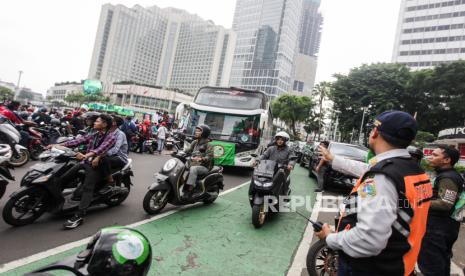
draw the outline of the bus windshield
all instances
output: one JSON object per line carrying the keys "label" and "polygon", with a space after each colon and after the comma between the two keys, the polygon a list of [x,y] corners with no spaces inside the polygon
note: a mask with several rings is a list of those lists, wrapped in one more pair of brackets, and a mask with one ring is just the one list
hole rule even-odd
{"label": "bus windshield", "polygon": [[233,142],[258,144],[260,137],[259,125],[260,115],[247,116],[227,114],[209,112],[194,110],[192,110],[190,116],[187,132],[188,135],[194,135],[195,129],[196,126],[202,124],[208,125],[211,129],[211,134],[210,138],[217,140],[220,140]]}
{"label": "bus windshield", "polygon": [[255,109],[265,109],[266,103],[265,95],[261,93],[247,92],[236,90],[231,89],[209,88],[202,88],[198,93],[194,101],[196,104],[208,106],[225,108],[236,109],[254,110]]}

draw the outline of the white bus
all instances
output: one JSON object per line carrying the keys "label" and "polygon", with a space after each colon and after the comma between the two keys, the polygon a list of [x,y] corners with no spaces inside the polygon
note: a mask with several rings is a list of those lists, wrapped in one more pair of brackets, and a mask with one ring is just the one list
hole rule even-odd
{"label": "white bus", "polygon": [[208,87],[199,88],[193,103],[179,105],[176,112],[176,116],[179,120],[183,116],[181,127],[184,128],[187,137],[192,137],[196,126],[202,124],[208,125],[211,129],[211,137],[214,148],[215,164],[223,166],[252,167],[253,161],[252,153],[261,154],[266,148],[272,137],[272,117],[270,109],[269,99],[266,94],[260,91],[247,90],[242,88]]}

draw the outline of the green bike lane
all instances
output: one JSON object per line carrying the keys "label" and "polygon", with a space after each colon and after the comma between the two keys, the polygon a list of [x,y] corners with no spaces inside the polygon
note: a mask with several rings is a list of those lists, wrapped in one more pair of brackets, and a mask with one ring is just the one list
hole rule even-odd
{"label": "green bike lane", "polygon": [[[152,259],[152,265],[149,275],[285,275],[291,264],[295,253],[299,245],[308,222],[293,212],[281,213],[269,218],[261,229],[255,229],[251,222],[251,209],[247,198],[248,184],[240,188],[219,197],[215,203],[208,206],[199,204],[179,211],[148,223],[135,227],[146,235],[150,241],[153,250]],[[297,166],[291,175],[292,196],[307,196],[312,207],[315,200],[314,190],[315,186],[314,180],[309,178],[307,170]],[[0,275],[20,275],[79,252],[85,246],[80,246],[70,250],[30,263],[6,272]],[[310,210],[304,206],[297,206],[296,210],[310,217]]]}

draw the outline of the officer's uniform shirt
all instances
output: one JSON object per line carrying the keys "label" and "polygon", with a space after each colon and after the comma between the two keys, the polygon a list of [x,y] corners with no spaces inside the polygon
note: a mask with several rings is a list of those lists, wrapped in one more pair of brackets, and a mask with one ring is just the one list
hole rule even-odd
{"label": "officer's uniform shirt", "polygon": [[[368,177],[364,184],[360,185],[358,192],[357,203],[357,223],[355,227],[350,229],[328,235],[326,241],[329,247],[335,250],[341,250],[348,255],[355,258],[360,258],[374,256],[378,255],[386,246],[392,233],[392,226],[397,217],[398,199],[398,195],[394,183],[384,175],[376,173],[373,177]],[[369,161],[370,165],[361,162],[337,157],[333,160],[332,167],[336,171],[346,172],[359,177],[378,162],[387,159],[397,157],[411,157],[406,149],[394,149],[377,155]]]}

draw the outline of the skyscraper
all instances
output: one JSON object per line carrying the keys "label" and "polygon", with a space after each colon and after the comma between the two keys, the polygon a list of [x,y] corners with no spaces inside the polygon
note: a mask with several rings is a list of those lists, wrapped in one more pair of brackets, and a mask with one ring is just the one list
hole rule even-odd
{"label": "skyscraper", "polygon": [[237,39],[232,68],[230,84],[239,87],[261,90],[273,96],[292,90],[292,85],[294,73],[294,63],[298,50],[302,0],[237,0],[233,24],[233,29],[237,35]]}
{"label": "skyscraper", "polygon": [[299,36],[299,51],[296,57],[292,90],[295,94],[300,95],[310,96],[314,85],[317,67],[317,56],[319,51],[323,21],[323,17],[318,10],[320,5],[320,0],[303,0],[303,4],[301,22]]}
{"label": "skyscraper", "polygon": [[401,4],[397,30],[392,60],[394,62],[402,63],[414,69],[419,69],[426,68],[438,65],[442,63],[449,63],[461,59],[465,59],[465,0],[440,1],[424,0],[402,0]]}
{"label": "skyscraper", "polygon": [[146,9],[138,5],[128,8],[122,5],[115,5],[107,4],[102,7],[89,73],[89,78],[98,79],[106,83],[110,83],[122,81],[131,81],[139,83],[180,89],[190,93],[195,93],[200,87],[208,85],[228,85],[235,40],[235,34],[231,31],[180,9],[170,8],[161,9],[155,6]]}

